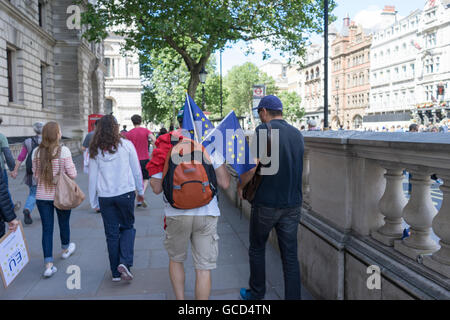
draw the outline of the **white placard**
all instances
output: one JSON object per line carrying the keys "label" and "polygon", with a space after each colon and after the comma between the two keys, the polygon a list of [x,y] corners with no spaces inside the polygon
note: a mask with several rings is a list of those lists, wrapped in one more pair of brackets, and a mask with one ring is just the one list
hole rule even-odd
{"label": "white placard", "polygon": [[19,226],[15,232],[8,232],[0,241],[0,273],[5,287],[6,289],[29,262],[29,256],[26,242],[21,222],[19,222]]}

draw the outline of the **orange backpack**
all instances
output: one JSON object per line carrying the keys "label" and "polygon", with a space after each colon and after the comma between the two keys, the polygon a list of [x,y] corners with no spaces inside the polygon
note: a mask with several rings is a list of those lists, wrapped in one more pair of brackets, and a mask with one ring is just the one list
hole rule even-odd
{"label": "orange backpack", "polygon": [[163,189],[165,197],[171,206],[177,209],[192,209],[201,207],[206,205],[213,199],[217,192],[217,182],[214,168],[209,157],[203,145],[182,136],[178,141],[173,141],[172,146],[166,157],[163,173]]}

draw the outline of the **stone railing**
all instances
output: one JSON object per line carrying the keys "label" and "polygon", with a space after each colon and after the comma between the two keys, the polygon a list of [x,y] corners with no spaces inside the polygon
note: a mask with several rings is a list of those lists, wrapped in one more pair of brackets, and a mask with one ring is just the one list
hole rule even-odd
{"label": "stone railing", "polygon": [[[314,297],[320,299],[450,299],[450,134],[424,133],[369,133],[345,131],[341,132],[305,132],[305,150],[303,174],[303,205],[301,221],[299,227],[299,258],[303,284]],[[439,212],[435,208],[430,195],[431,174],[435,174],[444,181],[440,188],[443,194],[443,200]],[[249,202],[239,200],[235,193],[237,181],[236,176],[227,194],[246,215],[251,215]],[[412,192],[409,200],[405,197],[403,187],[403,169],[411,173]],[[402,241],[403,221],[410,225],[411,235]],[[432,230],[440,240],[438,245],[431,237]],[[274,231],[270,239],[276,246],[276,236]]]}

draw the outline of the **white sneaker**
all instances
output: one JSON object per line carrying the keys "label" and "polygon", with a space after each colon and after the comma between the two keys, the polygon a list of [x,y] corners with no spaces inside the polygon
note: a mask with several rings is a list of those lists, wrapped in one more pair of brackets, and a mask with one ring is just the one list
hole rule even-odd
{"label": "white sneaker", "polygon": [[76,247],[75,243],[70,243],[68,248],[67,251],[62,253],[62,258],[65,259],[69,258],[73,253],[75,251]]}
{"label": "white sneaker", "polygon": [[120,282],[121,281],[121,277],[113,277],[112,280],[114,282]]}
{"label": "white sneaker", "polygon": [[124,280],[131,281],[133,278],[133,276],[129,270],[124,264],[120,264],[117,269],[121,274],[121,278]]}
{"label": "white sneaker", "polygon": [[57,272],[57,268],[54,266],[51,267],[46,269],[43,275],[45,278],[49,278],[50,277]]}

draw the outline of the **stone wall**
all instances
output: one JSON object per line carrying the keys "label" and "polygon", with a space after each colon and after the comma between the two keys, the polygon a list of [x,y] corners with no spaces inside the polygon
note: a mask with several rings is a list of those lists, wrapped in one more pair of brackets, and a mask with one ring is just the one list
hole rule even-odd
{"label": "stone wall", "polygon": [[[10,1],[0,0],[0,115],[3,119],[2,132],[7,136],[29,136],[34,134],[31,125],[37,121],[59,121],[64,137],[82,137],[87,133],[88,115],[92,113],[102,113],[105,93],[104,88],[103,43],[93,44],[81,38],[81,30],[68,28],[67,22],[71,14],[67,14],[68,7],[74,4],[73,0],[44,1],[43,25],[39,27],[39,16],[37,10],[38,0],[16,0]],[[14,101],[10,102],[8,96],[7,63],[6,48],[13,50],[15,80]],[[41,81],[41,65],[46,79]],[[43,96],[41,83],[45,86]]]}

